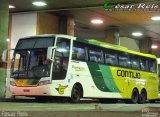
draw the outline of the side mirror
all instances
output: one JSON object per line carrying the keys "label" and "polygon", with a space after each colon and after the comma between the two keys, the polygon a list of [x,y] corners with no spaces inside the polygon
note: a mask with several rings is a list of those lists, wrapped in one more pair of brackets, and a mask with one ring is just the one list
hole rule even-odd
{"label": "side mirror", "polygon": [[54,47],[48,47],[47,52],[47,59],[52,60],[53,60],[53,55],[54,49],[56,49],[55,45]]}
{"label": "side mirror", "polygon": [[6,50],[4,50],[2,54],[2,61],[6,63],[7,63],[8,57],[8,51]]}

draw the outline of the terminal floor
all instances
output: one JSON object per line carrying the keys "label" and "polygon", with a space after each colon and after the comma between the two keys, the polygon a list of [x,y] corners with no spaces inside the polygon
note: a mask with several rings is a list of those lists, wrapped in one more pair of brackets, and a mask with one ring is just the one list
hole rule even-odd
{"label": "terminal floor", "polygon": [[[46,113],[46,115],[51,114],[49,115],[54,115],[54,117],[62,117],[58,115],[66,113],[63,117],[70,117],[74,116],[81,117],[81,114],[84,114],[83,117],[87,117],[86,114],[89,116],[94,117],[101,116],[100,117],[109,115],[114,117],[114,115],[118,117],[122,117],[121,116],[125,117],[129,116],[131,117],[140,116],[142,117],[142,115],[144,111],[147,113],[145,109],[148,108],[152,108],[152,112],[154,112],[159,113],[155,116],[157,117],[160,116],[160,102],[158,102],[154,104],[149,103],[143,104],[127,104],[123,103],[111,104],[101,104],[97,102],[82,102],[78,104],[64,103],[58,102],[54,102],[38,103],[34,101],[36,100],[26,100],[22,99],[24,100],[6,101],[1,101],[0,104],[0,117],[3,115],[1,113],[8,111],[26,111],[30,113],[34,116],[34,114],[37,114],[38,117],[39,115],[38,116],[37,112],[41,115]],[[76,114],[79,113],[78,115]],[[68,112],[68,116],[67,115]]]}

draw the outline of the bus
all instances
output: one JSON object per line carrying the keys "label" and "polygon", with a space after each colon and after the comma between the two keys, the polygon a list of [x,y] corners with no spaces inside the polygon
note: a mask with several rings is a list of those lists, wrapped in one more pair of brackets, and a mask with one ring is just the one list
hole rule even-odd
{"label": "bus", "polygon": [[74,103],[78,103],[82,98],[97,99],[102,103],[115,101],[120,100],[124,100],[128,103],[144,103],[148,101],[152,102],[158,98],[158,66],[156,56],[133,51],[121,46],[106,43],[102,42],[92,39],[83,39],[71,36],[58,34],[51,35],[44,35],[32,36],[19,39],[19,40],[14,51],[13,58],[11,64],[10,89],[13,96],[29,96],[34,97],[38,100],[42,100],[49,97],[67,98],[70,102]]}

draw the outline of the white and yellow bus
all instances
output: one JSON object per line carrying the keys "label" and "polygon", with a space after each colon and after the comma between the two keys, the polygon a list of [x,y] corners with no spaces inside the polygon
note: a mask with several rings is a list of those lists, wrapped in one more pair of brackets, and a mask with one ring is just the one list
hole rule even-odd
{"label": "white and yellow bus", "polygon": [[94,40],[88,40],[77,38],[72,36],[56,34],[57,35],[47,35],[33,36],[20,39],[17,43],[12,61],[11,70],[10,89],[13,96],[30,96],[35,97],[39,100],[49,96],[62,97],[68,98],[71,102],[75,103],[79,102],[81,98],[87,98],[98,99],[102,102],[113,101],[120,99],[123,99],[129,102],[134,103],[144,103],[148,100],[149,101],[155,101],[158,97],[158,71],[156,57],[155,55],[141,53],[129,50],[127,48],[115,45],[105,43]]}

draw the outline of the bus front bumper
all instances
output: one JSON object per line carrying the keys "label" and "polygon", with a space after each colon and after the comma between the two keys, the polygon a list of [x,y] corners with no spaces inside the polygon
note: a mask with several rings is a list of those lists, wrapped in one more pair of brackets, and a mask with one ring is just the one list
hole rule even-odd
{"label": "bus front bumper", "polygon": [[43,86],[29,87],[24,87],[10,86],[10,89],[13,96],[52,96],[53,94],[51,90],[50,85],[41,85]]}

